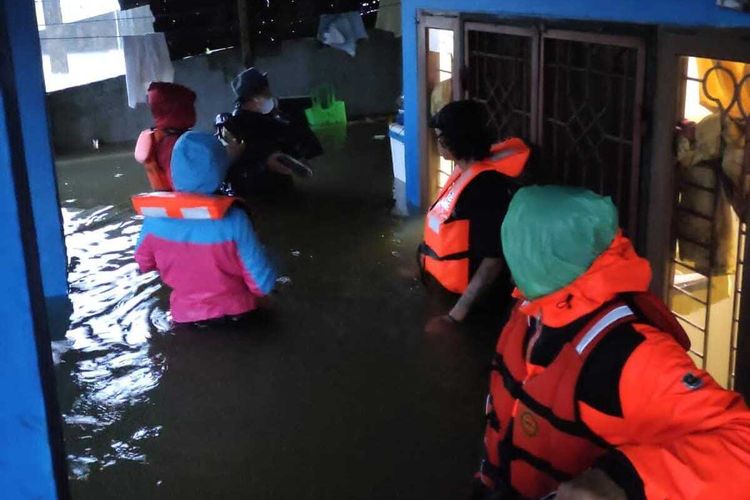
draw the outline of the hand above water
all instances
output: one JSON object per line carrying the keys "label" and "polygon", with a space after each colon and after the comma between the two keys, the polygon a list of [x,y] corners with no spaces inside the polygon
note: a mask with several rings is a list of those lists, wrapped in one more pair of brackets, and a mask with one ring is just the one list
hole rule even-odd
{"label": "hand above water", "polygon": [[266,161],[267,166],[270,171],[273,172],[286,175],[292,175],[293,173],[291,169],[282,163],[281,158],[284,154],[280,152],[275,152],[270,155]]}

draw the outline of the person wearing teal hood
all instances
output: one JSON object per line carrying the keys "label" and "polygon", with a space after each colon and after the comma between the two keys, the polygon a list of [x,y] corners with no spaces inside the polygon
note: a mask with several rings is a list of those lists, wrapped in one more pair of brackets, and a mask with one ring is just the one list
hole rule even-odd
{"label": "person wearing teal hood", "polygon": [[486,405],[485,455],[475,482],[474,499],[540,498],[575,499],[716,498],[745,499],[750,488],[750,412],[739,394],[722,389],[706,372],[696,367],[686,352],[691,343],[683,329],[661,300],[648,292],[651,276],[650,264],[638,255],[619,228],[617,211],[610,199],[581,188],[553,186],[521,188],[511,203],[501,230],[504,255],[517,287],[514,293],[518,300],[497,342]]}

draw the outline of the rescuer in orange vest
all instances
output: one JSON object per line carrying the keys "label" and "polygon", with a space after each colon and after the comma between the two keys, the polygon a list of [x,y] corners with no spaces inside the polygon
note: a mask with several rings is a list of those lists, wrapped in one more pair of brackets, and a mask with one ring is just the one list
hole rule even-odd
{"label": "rescuer in orange vest", "polygon": [[582,499],[741,499],[750,497],[750,412],[739,394],[723,389],[704,371],[696,367],[686,352],[691,342],[664,302],[648,292],[651,273],[649,263],[637,255],[630,241],[619,231],[617,211],[610,199],[580,188],[536,186],[520,189],[512,202],[502,227],[503,252],[516,285],[518,301],[498,341],[486,404],[485,456],[477,477],[473,499],[555,498],[559,500]]}
{"label": "rescuer in orange vest", "polygon": [[424,240],[418,249],[421,268],[446,290],[460,296],[448,313],[434,318],[427,324],[426,331],[452,330],[458,323],[462,322],[477,303],[492,297],[492,310],[499,308],[497,302],[509,303],[511,288],[509,275],[503,261],[501,243],[498,237],[500,226],[530,154],[529,149],[521,139],[513,138],[497,143],[489,124],[490,119],[484,105],[476,101],[458,101],[446,105],[436,114],[431,123],[438,138],[438,148],[441,156],[455,163],[454,170],[427,213],[424,230]]}

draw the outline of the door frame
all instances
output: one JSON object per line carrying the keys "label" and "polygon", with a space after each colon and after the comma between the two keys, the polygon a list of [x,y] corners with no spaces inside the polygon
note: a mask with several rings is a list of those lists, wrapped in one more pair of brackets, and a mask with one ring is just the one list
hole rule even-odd
{"label": "door frame", "polygon": [[454,34],[454,52],[452,72],[454,76],[453,81],[453,99],[462,95],[460,69],[463,65],[462,48],[462,25],[460,16],[456,13],[434,13],[426,11],[419,11],[417,22],[417,67],[418,75],[417,79],[418,93],[418,142],[420,150],[419,156],[420,160],[419,170],[420,174],[420,197],[422,208],[428,208],[432,202],[430,198],[429,143],[428,145],[430,131],[427,126],[427,122],[430,118],[427,103],[427,53],[428,43],[427,34],[429,29],[441,29],[452,30]]}
{"label": "door frame", "polygon": [[[750,41],[742,37],[747,35],[747,31],[732,33],[704,30],[689,32],[675,32],[662,27],[658,36],[656,89],[651,126],[653,131],[652,139],[653,147],[648,175],[648,220],[646,240],[646,254],[653,267],[652,291],[666,300],[669,293],[671,277],[671,255],[673,240],[674,195],[676,187],[676,173],[673,167],[676,161],[673,145],[673,133],[679,105],[682,98],[677,91],[681,79],[682,57],[691,56],[725,60],[750,61]],[[750,400],[750,295],[740,302],[735,371],[735,389]],[[744,266],[741,278],[741,290],[750,290],[750,266]],[[745,239],[745,254],[750,257],[750,238]]]}

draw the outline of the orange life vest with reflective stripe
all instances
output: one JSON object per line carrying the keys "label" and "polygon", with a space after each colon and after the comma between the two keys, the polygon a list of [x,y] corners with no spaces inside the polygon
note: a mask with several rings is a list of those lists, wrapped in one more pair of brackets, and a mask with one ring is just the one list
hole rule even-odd
{"label": "orange life vest with reflective stripe", "polygon": [[420,261],[424,270],[431,274],[444,288],[455,293],[463,293],[468,285],[470,277],[469,258],[469,249],[470,221],[466,219],[458,219],[454,217],[454,210],[463,190],[480,174],[487,171],[495,171],[510,177],[517,177],[522,173],[531,151],[521,139],[512,138],[491,147],[492,157],[474,164],[465,171],[456,168],[439,194],[435,202],[427,213],[424,231],[424,240],[420,248]]}
{"label": "orange life vest with reflective stripe", "polygon": [[154,217],[162,217],[182,219],[221,219],[235,202],[239,202],[240,198],[225,196],[214,196],[176,192],[156,192],[132,196],[132,202],[136,212],[140,215]]}
{"label": "orange life vest with reflective stripe", "polygon": [[487,426],[484,439],[486,455],[478,476],[489,488],[528,498],[541,498],[557,489],[560,483],[575,477],[590,467],[610,446],[591,432],[579,417],[576,395],[580,374],[589,356],[600,342],[618,326],[646,317],[646,322],[672,335],[685,348],[690,347],[687,335],[661,301],[651,293],[637,293],[628,302],[616,301],[602,307],[579,333],[563,347],[555,359],[546,368],[528,363],[528,356],[541,332],[541,321],[535,333],[528,339],[528,317],[520,311],[521,304],[517,305],[501,335],[493,362],[489,393],[486,405]]}
{"label": "orange life vest with reflective stripe", "polygon": [[159,129],[149,129],[141,132],[136,144],[135,155],[136,160],[143,164],[151,187],[156,191],[171,191],[172,187],[166,171],[159,166],[157,158],[156,145],[166,136],[165,132]]}

